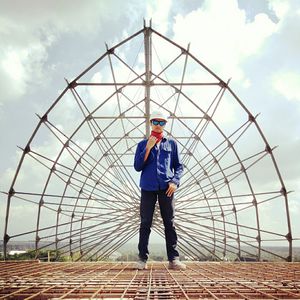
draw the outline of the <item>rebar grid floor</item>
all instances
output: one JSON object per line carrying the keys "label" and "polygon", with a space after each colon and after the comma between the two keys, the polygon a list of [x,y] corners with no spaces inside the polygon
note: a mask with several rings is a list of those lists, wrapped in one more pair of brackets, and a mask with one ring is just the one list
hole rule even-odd
{"label": "rebar grid floor", "polygon": [[61,263],[40,263],[36,261],[26,262],[0,262],[0,299],[300,299],[300,263],[240,263],[188,262],[186,271],[168,270],[168,263],[158,262],[148,263],[148,270],[134,270],[135,263],[129,262],[111,263],[107,262]]}

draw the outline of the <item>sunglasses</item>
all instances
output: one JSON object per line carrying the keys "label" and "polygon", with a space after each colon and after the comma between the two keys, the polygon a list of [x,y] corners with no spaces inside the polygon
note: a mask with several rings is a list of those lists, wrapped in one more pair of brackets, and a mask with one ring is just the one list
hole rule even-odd
{"label": "sunglasses", "polygon": [[153,125],[157,125],[164,126],[166,123],[166,121],[163,121],[153,120],[151,121]]}

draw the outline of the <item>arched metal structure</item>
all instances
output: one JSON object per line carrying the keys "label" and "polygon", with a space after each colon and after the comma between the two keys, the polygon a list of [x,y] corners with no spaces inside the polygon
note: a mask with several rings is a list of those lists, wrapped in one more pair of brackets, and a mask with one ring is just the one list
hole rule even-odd
{"label": "arched metal structure", "polygon": [[[112,47],[67,85],[45,114],[39,117],[39,122],[23,152],[8,194],[4,239],[5,256],[9,243],[14,240],[34,240],[37,256],[41,248],[54,247],[62,254],[69,254],[76,260],[103,259],[138,234],[139,222],[139,198],[138,175],[133,168],[133,158],[137,142],[149,135],[149,112],[160,107],[170,116],[166,132],[177,140],[186,170],[177,193],[177,215],[176,220],[181,252],[191,259],[233,259],[250,256],[258,260],[269,259],[281,259],[290,261],[292,257],[292,239],[287,192],[274,157],[273,152],[256,119],[225,81],[220,78],[189,51],[148,26],[141,30]],[[158,220],[160,213],[156,212],[153,230],[163,237],[163,229]],[[273,246],[283,247],[281,252]]]}

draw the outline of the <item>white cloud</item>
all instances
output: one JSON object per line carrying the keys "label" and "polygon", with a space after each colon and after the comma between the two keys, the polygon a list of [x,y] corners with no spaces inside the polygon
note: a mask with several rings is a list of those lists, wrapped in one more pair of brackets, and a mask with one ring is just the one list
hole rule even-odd
{"label": "white cloud", "polygon": [[275,0],[270,0],[269,3],[269,7],[275,12],[276,16],[280,19],[285,17],[288,13],[290,9],[290,5],[289,1]]}
{"label": "white cloud", "polygon": [[276,24],[272,22],[266,14],[261,13],[255,16],[254,21],[250,23],[245,23],[245,20],[243,20],[243,24],[240,25],[244,27],[243,28],[240,38],[241,38],[240,43],[239,55],[241,56],[241,60],[247,58],[247,56],[255,55],[259,52],[267,38],[274,33],[277,29]]}
{"label": "white cloud", "polygon": [[158,0],[154,0],[147,3],[146,12],[146,22],[147,20],[148,19],[152,19],[153,24],[157,24],[159,25],[159,29],[162,34],[166,33],[168,29],[169,23],[168,19],[170,10],[172,4],[172,0],[166,0],[162,1]]}
{"label": "white cloud", "polygon": [[[52,37],[50,34],[41,41],[40,41],[39,37],[34,34],[33,31],[22,24],[17,25],[15,21],[6,17],[0,16],[0,38],[2,42],[2,46],[0,50],[0,71],[1,79],[0,86],[2,93],[1,101],[5,101],[10,99],[14,99],[24,95],[30,82],[42,83],[43,65],[47,58],[46,48],[52,43]],[[13,82],[13,88],[7,88],[12,84]]]}
{"label": "white cloud", "polygon": [[174,31],[174,38],[181,44],[185,44],[191,41],[191,52],[195,55],[216,73],[226,80],[231,77],[235,80],[247,80],[241,66],[245,59],[252,55],[258,55],[262,48],[267,38],[277,31],[276,24],[271,21],[265,14],[256,15],[255,19],[251,22],[247,22],[245,12],[238,7],[237,1],[205,1],[202,7],[193,11],[186,15],[176,15],[173,29]]}
{"label": "white cloud", "polygon": [[[49,77],[47,70],[51,69],[51,65],[47,64],[49,48],[62,37],[63,34],[70,33],[75,34],[88,39],[98,34],[104,23],[109,21],[113,12],[115,21],[124,11],[121,9],[116,11],[116,6],[121,5],[125,5],[116,1],[107,4],[102,1],[90,1],[88,5],[81,1],[41,1],[30,0],[25,2],[19,2],[17,7],[14,2],[7,1],[1,3],[0,22],[0,38],[2,45],[0,52],[1,102],[17,99],[27,93],[29,88],[32,83],[43,84],[47,84]],[[12,81],[15,87],[11,89],[6,88]]]}
{"label": "white cloud", "polygon": [[[13,20],[5,19],[0,17],[0,26],[2,29],[0,33],[0,38],[3,43],[0,52],[0,67],[1,81],[0,85],[2,93],[1,101],[5,101],[19,98],[25,94],[30,84],[33,83],[42,84],[45,75],[44,64],[48,58],[47,49],[53,42],[53,36],[49,34],[49,35],[42,39],[38,35],[32,28],[29,28],[20,23],[19,27]],[[7,88],[8,84],[10,84],[13,83],[13,88]]]}
{"label": "white cloud", "polygon": [[77,0],[73,1],[42,1],[31,0],[24,2],[18,2],[17,8],[14,2],[8,1],[2,4],[2,19],[18,20],[22,26],[23,22],[27,24],[25,30],[31,30],[29,31],[40,30],[42,32],[46,30],[56,35],[65,32],[75,32],[82,35],[91,34],[96,31],[103,22],[109,20],[109,16],[107,15],[114,7],[114,3],[105,4],[101,1],[93,0],[89,1],[89,5],[87,5],[81,1]]}
{"label": "white cloud", "polygon": [[[42,69],[43,65],[47,58],[46,46],[41,44],[37,41],[35,41],[27,47],[18,48],[10,46],[6,47],[3,47],[0,59],[0,72],[2,79],[2,83],[0,83],[1,88],[2,92],[2,100],[17,98],[25,94],[30,82],[34,82],[42,84],[42,80],[44,73]],[[14,88],[8,89],[6,84],[9,82],[14,82]]]}
{"label": "white cloud", "polygon": [[300,101],[300,73],[295,72],[291,71],[279,71],[272,76],[271,80],[274,90],[283,96],[287,99],[291,101]]}
{"label": "white cloud", "polygon": [[[0,173],[0,180],[1,184],[0,187],[0,191],[8,191],[12,182],[13,178],[15,174],[16,170],[11,167],[11,168],[6,169],[3,173]],[[20,155],[21,155],[19,150],[18,149],[17,154],[15,157],[15,160],[20,159]]]}
{"label": "white cloud", "polygon": [[2,66],[5,72],[10,76],[12,80],[19,80],[24,77],[24,70],[22,67],[22,63],[19,56],[17,54],[12,48],[11,51],[8,51],[2,62]]}

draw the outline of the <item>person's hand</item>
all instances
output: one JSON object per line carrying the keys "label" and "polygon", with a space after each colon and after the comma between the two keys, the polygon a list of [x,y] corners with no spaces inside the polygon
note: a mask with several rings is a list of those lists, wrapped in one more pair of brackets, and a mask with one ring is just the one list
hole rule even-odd
{"label": "person's hand", "polygon": [[146,161],[149,155],[152,148],[153,148],[157,141],[157,138],[153,136],[150,136],[147,142],[146,146],[146,150],[144,158],[144,162]]}
{"label": "person's hand", "polygon": [[177,188],[177,185],[174,183],[170,182],[169,185],[168,189],[167,189],[166,193],[168,197],[171,197]]}
{"label": "person's hand", "polygon": [[153,136],[150,136],[147,142],[146,148],[150,149],[149,150],[153,148],[155,145],[157,141],[157,138]]}

